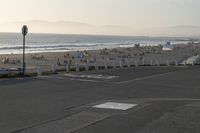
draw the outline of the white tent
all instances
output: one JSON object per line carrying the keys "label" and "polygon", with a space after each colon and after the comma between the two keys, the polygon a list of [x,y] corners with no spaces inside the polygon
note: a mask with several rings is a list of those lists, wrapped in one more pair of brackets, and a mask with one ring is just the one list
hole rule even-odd
{"label": "white tent", "polygon": [[174,49],[173,45],[172,47],[171,44],[172,43],[168,42],[163,46],[162,50],[165,51],[173,51]]}

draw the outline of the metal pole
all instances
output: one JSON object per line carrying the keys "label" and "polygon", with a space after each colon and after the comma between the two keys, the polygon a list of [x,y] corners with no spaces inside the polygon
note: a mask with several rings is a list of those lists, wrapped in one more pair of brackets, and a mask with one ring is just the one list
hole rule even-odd
{"label": "metal pole", "polygon": [[25,70],[26,66],[25,61],[25,37],[28,33],[28,28],[25,24],[22,28],[23,42],[23,78],[25,75]]}
{"label": "metal pole", "polygon": [[23,35],[23,76],[25,76],[25,35]]}

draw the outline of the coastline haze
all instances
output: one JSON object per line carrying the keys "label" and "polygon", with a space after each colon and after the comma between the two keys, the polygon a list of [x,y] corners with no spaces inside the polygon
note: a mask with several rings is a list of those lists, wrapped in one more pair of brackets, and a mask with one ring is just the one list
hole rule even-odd
{"label": "coastline haze", "polygon": [[1,17],[0,24],[0,32],[19,32],[22,24],[28,24],[31,33],[53,33],[74,34],[119,35],[142,36],[190,36],[200,37],[200,28],[199,28],[200,17],[198,13],[200,1],[196,0],[157,0],[127,0],[123,1],[119,0],[104,0],[100,1],[96,0],[49,0],[45,0],[41,1],[37,0],[22,0],[21,2],[10,0],[4,1],[0,0],[0,13]]}

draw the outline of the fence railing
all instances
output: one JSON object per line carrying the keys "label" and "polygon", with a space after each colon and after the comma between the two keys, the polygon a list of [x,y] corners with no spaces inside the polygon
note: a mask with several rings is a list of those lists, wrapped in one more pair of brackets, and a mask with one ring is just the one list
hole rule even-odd
{"label": "fence railing", "polygon": [[[174,66],[183,66],[190,65],[194,66],[195,65],[200,65],[196,62],[195,61],[190,64],[184,63],[182,63],[176,60],[155,60],[157,59],[145,60],[146,59],[140,60],[133,59],[129,58],[125,59],[118,58],[120,59],[111,60],[107,59],[103,60],[104,59],[98,60],[95,61],[97,62],[89,62],[91,61],[83,62],[74,62],[70,64],[62,65],[53,64],[49,65],[43,65],[31,67],[27,67],[26,70],[26,74],[31,75],[37,75],[39,76],[44,75],[55,74],[61,72],[66,72],[68,73],[74,71],[74,72],[87,71],[95,70],[97,71],[103,69],[110,69],[127,68],[145,66],[169,66],[167,67]],[[14,74],[18,74],[20,75],[22,71],[19,67],[18,69],[0,69],[0,76],[3,75]]]}

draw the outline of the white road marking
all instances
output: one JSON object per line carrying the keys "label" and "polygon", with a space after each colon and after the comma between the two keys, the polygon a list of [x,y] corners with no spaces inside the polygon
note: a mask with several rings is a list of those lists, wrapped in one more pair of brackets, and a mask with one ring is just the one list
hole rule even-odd
{"label": "white road marking", "polygon": [[92,107],[96,108],[109,109],[120,110],[124,110],[124,111],[134,107],[138,105],[137,104],[133,104],[123,103],[109,102],[105,102],[107,103],[100,104]]}
{"label": "white road marking", "polygon": [[60,76],[59,75],[55,76],[40,76],[36,78],[40,78],[53,79],[64,80],[68,80],[66,79],[76,81],[89,82],[93,82],[97,83],[98,82],[105,82],[107,81],[102,81],[94,80],[84,79],[80,77],[76,77],[72,76],[71,78],[69,77],[70,78],[64,77],[59,77],[63,75],[60,75]]}
{"label": "white road marking", "polygon": [[36,78],[40,78],[53,79],[59,79],[63,80],[67,79],[67,78],[56,76],[39,76]]}
{"label": "white road marking", "polygon": [[63,74],[66,76],[72,77],[83,78],[87,78],[100,79],[104,79],[109,80],[110,79],[119,78],[119,76],[115,76],[103,75],[87,74],[83,75],[77,75],[67,74]]}
{"label": "white road marking", "polygon": [[62,74],[69,77],[76,77],[76,75],[68,74]]}
{"label": "white road marking", "polygon": [[103,82],[102,81],[92,80],[81,79],[75,78],[70,78],[70,80],[77,81],[90,82],[97,82],[95,83],[99,82]]}
{"label": "white road marking", "polygon": [[131,83],[131,82],[143,80],[148,79],[159,77],[166,75],[170,73],[171,73],[173,72],[170,72],[166,73],[160,74],[148,76],[135,79],[123,81],[121,82],[113,82],[116,84],[120,84]]}
{"label": "white road marking", "polygon": [[89,78],[102,79],[111,79],[118,78],[120,76],[115,76],[101,75],[80,75],[81,78]]}

